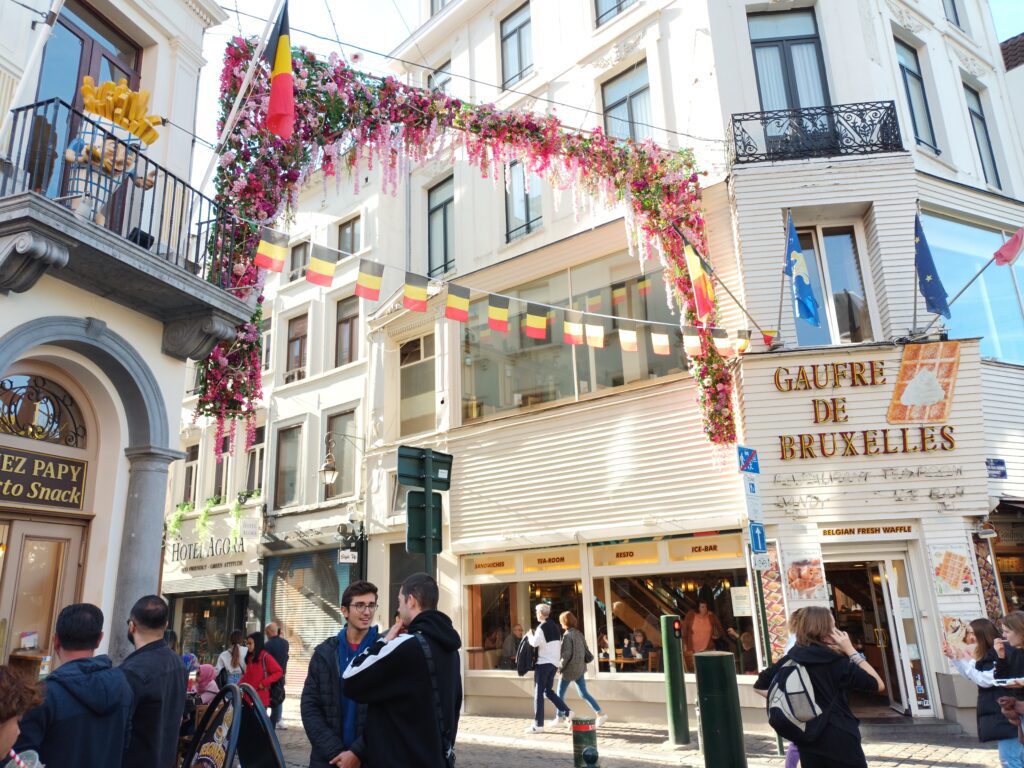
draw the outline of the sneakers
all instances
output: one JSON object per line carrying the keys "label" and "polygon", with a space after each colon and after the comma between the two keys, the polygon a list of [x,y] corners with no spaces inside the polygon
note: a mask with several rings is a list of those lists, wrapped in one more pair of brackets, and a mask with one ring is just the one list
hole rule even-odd
{"label": "sneakers", "polygon": [[544,731],[544,726],[538,725],[536,723],[532,723],[526,730],[526,733],[540,733]]}
{"label": "sneakers", "polygon": [[608,718],[607,714],[601,713],[596,716],[595,725],[596,727],[600,727],[606,722]]}
{"label": "sneakers", "polygon": [[556,713],[556,716],[553,722],[554,725],[570,724],[574,713],[570,710],[565,716],[560,713]]}
{"label": "sneakers", "polygon": [[283,721],[279,721],[275,726],[276,731],[277,730],[287,730],[288,728]]}

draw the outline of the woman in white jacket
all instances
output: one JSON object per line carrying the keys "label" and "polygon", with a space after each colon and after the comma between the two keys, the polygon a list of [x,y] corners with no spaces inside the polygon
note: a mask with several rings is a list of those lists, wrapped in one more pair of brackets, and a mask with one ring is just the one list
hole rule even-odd
{"label": "woman in white jacket", "polygon": [[231,634],[229,640],[230,644],[228,649],[222,652],[218,657],[214,671],[218,674],[223,668],[226,672],[226,684],[237,684],[245,670],[245,658],[247,650],[243,643],[245,635],[239,630],[234,630]]}

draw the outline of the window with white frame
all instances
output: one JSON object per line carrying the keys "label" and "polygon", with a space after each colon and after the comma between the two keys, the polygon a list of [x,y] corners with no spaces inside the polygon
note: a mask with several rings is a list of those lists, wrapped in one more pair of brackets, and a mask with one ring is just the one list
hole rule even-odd
{"label": "window with white frame", "polygon": [[946,19],[959,27],[962,27],[961,19],[957,2],[957,0],[942,0]]}
{"label": "window with white frame", "polygon": [[262,487],[265,451],[265,427],[261,426],[256,428],[252,445],[247,452],[246,480],[245,491],[251,496],[257,496]]}
{"label": "window with white frame", "polygon": [[428,89],[447,94],[450,92],[450,86],[452,78],[451,71],[451,61],[449,60],[432,72],[428,77]]}
{"label": "window with white frame", "polygon": [[501,43],[503,88],[506,88],[526,78],[533,70],[530,6],[528,1],[501,22]]}
{"label": "window with white frame", "polygon": [[229,453],[230,443],[229,437],[226,436],[222,438],[221,449],[221,455],[219,461],[215,461],[214,476],[214,480],[212,492],[212,496],[218,504],[224,503],[228,489],[228,485],[230,481],[230,464],[231,458]]}
{"label": "window with white frame", "polygon": [[361,218],[357,216],[339,225],[338,234],[338,249],[344,253],[350,255],[358,252],[361,248]]}
{"label": "window with white frame", "polygon": [[325,486],[325,499],[350,496],[355,493],[356,458],[356,411],[350,410],[329,416],[327,423],[327,430],[333,442],[333,454],[338,474],[335,483]]}
{"label": "window with white frame", "polygon": [[275,463],[275,507],[279,508],[300,503],[301,490],[299,479],[299,474],[301,451],[302,425],[279,429],[277,435],[277,447]]}
{"label": "window with white frame", "polygon": [[980,158],[985,179],[988,184],[997,187],[1001,186],[995,155],[982,104],[980,93],[965,83],[963,87],[976,145]]}
{"label": "window with white frame", "polygon": [[452,175],[428,191],[428,276],[442,275],[455,267],[454,249],[454,184]]}
{"label": "window with white frame", "polygon": [[652,136],[651,119],[651,101],[647,65],[645,60],[633,66],[627,71],[604,84],[602,88],[605,128],[607,135],[621,139],[631,139],[641,141]]}
{"label": "window with white frame", "polygon": [[290,251],[289,276],[289,281],[293,281],[298,280],[304,277],[309,263],[310,253],[310,246],[309,242],[303,242],[292,247]]}
{"label": "window with white frame", "polygon": [[183,475],[184,479],[181,499],[182,503],[195,503],[196,499],[196,486],[198,470],[199,445],[192,445],[185,448],[185,461],[183,471]]}
{"label": "window with white frame", "polygon": [[262,321],[262,369],[265,371],[271,369],[273,360],[272,355],[272,317],[264,317]]}
{"label": "window with white frame", "polygon": [[509,178],[506,194],[506,241],[510,242],[539,228],[542,223],[542,209],[541,178],[534,173],[527,173],[524,164],[516,160],[508,168]]}
{"label": "window with white frame", "polygon": [[423,336],[404,341],[399,347],[400,387],[400,436],[433,430],[436,426],[435,413],[435,340],[432,332]]}
{"label": "window with white frame", "polygon": [[895,44],[907,101],[911,116],[913,129],[916,142],[926,146],[938,152],[937,142],[930,113],[923,75],[917,49],[897,38]]}
{"label": "window with white frame", "polygon": [[596,0],[595,4],[596,24],[598,27],[609,21],[621,13],[627,8],[635,4],[636,0]]}
{"label": "window with white frame", "polygon": [[308,324],[308,315],[303,315],[292,318],[288,321],[288,342],[286,367],[284,379],[286,383],[302,380],[306,377]]}
{"label": "window with white frame", "polygon": [[827,104],[829,97],[821,46],[817,28],[814,8],[789,11],[751,14],[748,18],[748,31],[753,52],[761,110],[766,111],[818,107]]}

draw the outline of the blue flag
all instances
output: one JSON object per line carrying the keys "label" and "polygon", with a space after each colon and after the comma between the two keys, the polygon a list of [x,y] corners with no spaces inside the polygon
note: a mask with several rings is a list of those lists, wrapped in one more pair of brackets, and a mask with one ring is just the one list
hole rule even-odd
{"label": "blue flag", "polygon": [[938,274],[918,215],[915,219],[915,267],[918,280],[919,289],[926,302],[926,309],[930,312],[940,315],[947,319],[951,318],[951,313],[947,300],[947,293]]}
{"label": "blue flag", "polygon": [[813,294],[807,265],[791,215],[788,220],[788,232],[787,249],[784,273],[790,277],[796,315],[816,327],[820,327],[819,305]]}

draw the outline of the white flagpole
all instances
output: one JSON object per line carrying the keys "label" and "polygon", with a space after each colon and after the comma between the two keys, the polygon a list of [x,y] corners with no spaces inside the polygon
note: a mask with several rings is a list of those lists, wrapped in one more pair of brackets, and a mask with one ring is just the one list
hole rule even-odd
{"label": "white flagpole", "polygon": [[[947,305],[951,307],[955,302],[982,274],[991,264],[995,262],[994,254],[978,271],[949,301]],[[921,336],[926,335],[931,328],[938,320],[941,315],[936,314],[930,323],[916,336]]]}

